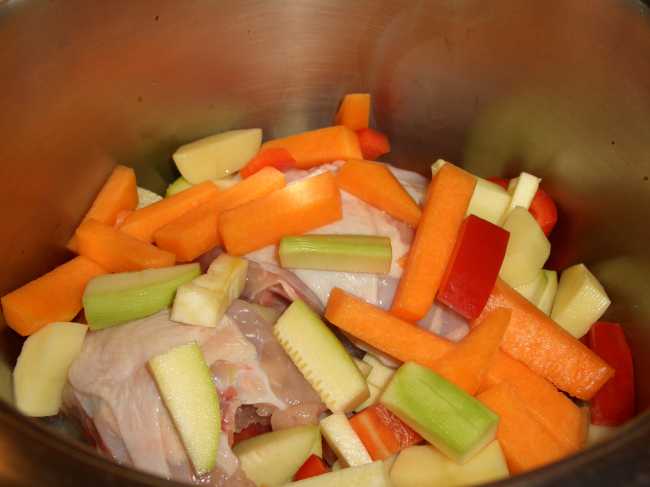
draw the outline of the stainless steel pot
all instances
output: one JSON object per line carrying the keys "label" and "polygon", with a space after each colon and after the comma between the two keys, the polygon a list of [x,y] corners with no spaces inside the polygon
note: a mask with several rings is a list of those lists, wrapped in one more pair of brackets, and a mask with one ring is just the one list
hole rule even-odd
{"label": "stainless steel pot", "polygon": [[[329,123],[342,93],[368,90],[374,95],[376,124],[395,142],[391,162],[423,171],[437,156],[457,161],[481,175],[512,174],[525,169],[540,175],[561,209],[561,223],[554,235],[553,264],[560,267],[581,260],[591,265],[606,286],[614,303],[607,317],[624,322],[634,349],[640,411],[650,405],[650,249],[650,15],[641,3],[619,0],[484,1],[480,0],[307,0],[62,1],[0,0],[0,222],[0,254],[4,261],[0,290],[2,294],[67,258],[64,245],[115,161],[135,166],[140,182],[157,191],[174,175],[169,155],[177,145],[197,137],[233,127],[263,126],[267,138]],[[112,464],[55,430],[58,423],[44,424],[21,418],[11,407],[10,370],[21,342],[6,328],[1,334],[0,390],[6,401],[0,403],[0,484],[49,486],[172,485]],[[650,415],[645,413],[613,440],[562,462],[515,479],[508,485],[650,485]]]}

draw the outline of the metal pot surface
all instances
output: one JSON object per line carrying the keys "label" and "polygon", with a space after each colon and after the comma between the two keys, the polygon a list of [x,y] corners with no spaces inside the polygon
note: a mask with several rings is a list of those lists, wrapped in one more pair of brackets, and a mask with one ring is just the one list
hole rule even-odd
{"label": "metal pot surface", "polygon": [[[650,12],[642,3],[620,0],[483,1],[479,0],[315,0],[303,2],[288,0],[148,0],[111,2],[11,0],[0,2],[0,210],[0,255],[5,259],[0,281],[2,295],[67,258],[64,245],[116,161],[135,166],[140,183],[159,192],[174,175],[170,155],[180,143],[229,128],[261,126],[267,138],[329,124],[338,101],[346,92],[372,92],[375,104],[374,121],[395,142],[390,162],[424,172],[438,156],[454,161],[483,176],[530,171],[540,176],[560,207],[560,224],[553,236],[552,265],[561,268],[579,261],[586,262],[605,285],[614,304],[605,318],[624,322],[634,348],[640,411],[650,404],[650,219]],[[112,464],[63,433],[62,422],[37,422],[20,417],[11,406],[11,370],[21,342],[6,326],[1,333],[0,392],[0,484],[20,486],[60,486],[176,485]],[[505,485],[650,485],[650,414],[643,413],[612,440],[559,463],[508,481]]]}

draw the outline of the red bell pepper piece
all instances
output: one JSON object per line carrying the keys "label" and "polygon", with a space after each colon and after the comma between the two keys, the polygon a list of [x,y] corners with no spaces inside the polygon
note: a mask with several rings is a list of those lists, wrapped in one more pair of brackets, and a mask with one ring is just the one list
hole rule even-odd
{"label": "red bell pepper piece", "polygon": [[455,247],[442,280],[437,296],[438,300],[469,320],[473,320],[478,317],[486,304],[498,276],[505,254],[509,237],[509,232],[489,222],[470,214],[465,220],[459,232]]}
{"label": "red bell pepper piece", "polygon": [[487,180],[500,186],[507,190],[508,189],[509,181],[510,180],[494,176],[492,177],[487,178]]}
{"label": "red bell pepper piece", "polygon": [[558,214],[556,205],[552,198],[541,188],[539,188],[530,206],[529,211],[539,224],[547,237],[551,232],[557,223]]}
{"label": "red bell pepper piece", "polygon": [[[557,207],[552,198],[540,187],[536,193],[529,210],[532,215],[536,220],[544,232],[547,237],[556,225],[558,216]],[[494,183],[508,190],[509,180],[498,177],[491,177],[487,180]]]}
{"label": "red bell pepper piece", "polygon": [[270,432],[271,428],[270,424],[265,424],[253,423],[239,432],[235,432],[233,436],[233,446],[240,442],[264,433]]}
{"label": "red bell pepper piece", "polygon": [[615,369],[615,376],[607,382],[594,397],[591,402],[591,422],[596,425],[615,426],[620,425],[633,417],[635,413],[635,388],[633,364],[631,352],[627,343],[622,327],[618,323],[598,322],[593,325],[587,335],[588,346],[607,363]]}
{"label": "red bell pepper piece", "polygon": [[329,469],[319,457],[313,454],[304,462],[304,463],[299,469],[296,473],[293,478],[294,481],[297,481],[313,477],[329,472]]}
{"label": "red bell pepper piece", "polygon": [[403,449],[418,443],[422,441],[422,437],[381,404],[376,404],[368,407],[350,419],[350,424],[366,448],[373,461],[382,460]]}
{"label": "red bell pepper piece", "polygon": [[269,148],[261,151],[240,170],[240,174],[242,178],[246,178],[266,167],[271,166],[281,171],[285,171],[296,166],[296,162],[289,152],[289,151],[283,148]]}
{"label": "red bell pepper piece", "polygon": [[369,160],[373,161],[381,156],[390,152],[390,145],[388,137],[384,134],[373,129],[367,128],[356,130],[362,154],[365,160]]}

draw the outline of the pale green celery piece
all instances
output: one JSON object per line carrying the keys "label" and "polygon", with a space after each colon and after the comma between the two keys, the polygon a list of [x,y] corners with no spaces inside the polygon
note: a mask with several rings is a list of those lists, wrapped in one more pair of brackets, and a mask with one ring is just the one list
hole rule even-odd
{"label": "pale green celery piece", "polygon": [[431,370],[413,362],[407,362],[399,368],[380,397],[380,402],[447,456],[460,463],[467,461],[494,439],[499,417],[476,399]]}
{"label": "pale green celery piece", "polygon": [[211,472],[216,465],[221,427],[221,416],[219,400],[210,370],[200,348],[195,341],[191,343],[174,348],[149,360],[149,366],[158,386],[161,395],[179,433],[196,472],[200,475]]}
{"label": "pale green celery piece", "polygon": [[392,256],[391,240],[387,237],[352,235],[306,235],[300,236],[283,237],[279,247],[279,255],[282,268],[310,269],[332,271],[385,274],[390,271]]}
{"label": "pale green celery piece", "polygon": [[103,275],[92,279],[86,287],[83,297],[83,301],[85,316],[91,330],[98,330],[148,316],[170,306],[178,287],[192,280],[200,274],[200,267],[198,263],[132,272]]}
{"label": "pale green celery piece", "polygon": [[181,176],[175,180],[167,187],[165,196],[168,197],[172,196],[189,188],[193,186],[191,183]]}

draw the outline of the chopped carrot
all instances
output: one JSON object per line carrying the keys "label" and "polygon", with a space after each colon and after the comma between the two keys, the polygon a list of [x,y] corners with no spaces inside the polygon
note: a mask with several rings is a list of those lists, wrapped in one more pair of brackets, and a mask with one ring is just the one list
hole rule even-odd
{"label": "chopped carrot", "polygon": [[476,320],[481,320],[485,314],[498,307],[512,308],[511,323],[504,336],[501,348],[511,356],[527,365],[531,370],[544,377],[560,389],[580,399],[589,400],[614,375],[614,370],[587,347],[568,333],[535,306],[500,279],[498,279],[481,316]]}
{"label": "chopped carrot", "polygon": [[144,241],[151,242],[155,231],[186,213],[192,209],[215,199],[219,192],[215,184],[209,181],[201,183],[148,206],[134,211],[125,221],[120,230],[127,234]]}
{"label": "chopped carrot", "polygon": [[80,254],[98,263],[110,272],[124,272],[142,270],[149,268],[166,267],[174,265],[175,261],[174,254],[163,250],[95,220],[87,220],[80,225],[76,232],[78,246]]}
{"label": "chopped carrot", "polygon": [[[403,362],[414,361],[435,370],[441,357],[453,350],[456,345],[444,339],[401,320],[383,310],[345,292],[335,287],[331,292],[325,315],[328,320],[343,331],[393,357]],[[527,403],[538,421],[546,426],[566,448],[575,451],[583,446],[586,431],[578,408],[568,398],[542,377],[536,374],[523,364],[513,359],[505,353],[498,351],[489,370],[485,375],[483,386],[492,386],[504,382],[510,383]],[[563,425],[563,428],[550,429],[555,425]]]}
{"label": "chopped carrot", "polygon": [[61,321],[70,321],[78,314],[82,307],[82,297],[87,282],[94,277],[108,272],[98,264],[85,257],[79,256],[63,264],[44,275],[7,294],[1,298],[3,313],[8,325],[22,336],[30,335],[49,323]]}
{"label": "chopped carrot", "polygon": [[338,288],[333,288],[330,294],[325,313],[325,318],[343,331],[393,357],[403,362],[413,361],[425,366],[432,367],[440,357],[455,347],[452,343],[440,337],[415,326]]}
{"label": "chopped carrot", "polygon": [[[137,186],[135,173],[133,169],[118,164],[114,169],[96,197],[93,203],[82,221],[93,219],[111,225],[115,224],[118,217],[124,210],[134,210],[138,204]],[[67,246],[72,252],[77,252],[76,241],[73,235]]]}
{"label": "chopped carrot", "polygon": [[330,171],[296,182],[251,202],[223,212],[220,218],[219,227],[221,238],[229,254],[234,255],[241,255],[278,242],[283,236],[300,234],[338,220],[342,217],[342,210],[340,193],[336,185],[334,176]]}
{"label": "chopped carrot", "polygon": [[371,205],[384,211],[395,218],[415,227],[418,223],[421,216],[420,208],[389,169],[385,165],[375,162],[360,160],[349,160],[342,166],[337,175],[337,185],[342,189]]}
{"label": "chopped carrot", "polygon": [[527,366],[511,357],[507,353],[498,352],[491,367],[485,376],[483,383],[479,392],[504,382],[509,383],[526,403],[532,416],[541,424],[562,444],[569,450],[573,452],[580,450],[584,445],[587,432],[587,425],[584,421],[579,407],[565,395],[557,390],[550,382],[530,370]]}
{"label": "chopped carrot", "polygon": [[359,413],[350,418],[350,424],[366,448],[373,461],[383,460],[407,447],[414,445],[422,441],[422,437],[381,404],[376,404],[366,408]]}
{"label": "chopped carrot", "polygon": [[261,149],[282,148],[288,150],[296,162],[296,167],[304,169],[337,160],[358,159],[362,158],[359,142],[355,132],[344,126],[333,126],[294,135],[269,141],[263,144]]}
{"label": "chopped carrot", "polygon": [[358,94],[347,94],[344,98],[335,117],[335,125],[343,125],[355,131],[364,128],[368,128],[370,116],[371,100],[370,94],[366,93],[360,93]]}
{"label": "chopped carrot", "polygon": [[390,143],[388,137],[384,134],[376,130],[368,128],[356,130],[356,132],[362,155],[364,159],[373,161],[391,151]]}
{"label": "chopped carrot", "polygon": [[247,178],[265,167],[272,167],[281,171],[285,171],[294,167],[295,167],[296,161],[286,149],[282,148],[269,148],[261,151],[242,168],[239,173],[242,178]]}
{"label": "chopped carrot", "polygon": [[[549,433],[546,428],[537,422],[529,412],[526,404],[508,384],[502,383],[487,390],[476,397],[500,417],[497,433],[497,437],[502,448],[511,473],[518,474],[545,465],[562,458],[570,453]],[[555,425],[555,428],[562,428],[564,425]]]}
{"label": "chopped carrot", "polygon": [[409,254],[406,267],[399,283],[391,308],[391,312],[402,319],[414,322],[426,315],[433,302],[456,242],[457,236],[473,193],[476,180],[473,176],[452,164],[446,163],[429,185],[429,194]]}
{"label": "chopped carrot", "polygon": [[404,254],[404,255],[397,259],[397,264],[403,269],[405,268],[407,260],[408,260],[408,252]]}
{"label": "chopped carrot", "polygon": [[496,354],[499,350],[501,341],[510,321],[511,310],[503,308],[497,308],[485,317],[483,322],[475,328],[449,352],[433,364],[432,369],[471,395],[475,395],[482,383],[485,375],[492,365]]}
{"label": "chopped carrot", "polygon": [[217,199],[223,211],[232,209],[257,199],[268,195],[274,191],[285,187],[286,183],[284,174],[272,167],[268,167],[261,170],[253,176],[249,177],[233,186],[222,192]]}
{"label": "chopped carrot", "polygon": [[221,212],[236,207],[253,200],[267,195],[276,190],[285,186],[285,179],[283,173],[272,167],[266,167],[221,193],[212,201],[191,210],[177,219],[157,230],[154,235],[154,240],[157,246],[175,254],[178,262],[190,262],[202,254],[219,245],[221,241],[218,229],[219,216]]}
{"label": "chopped carrot", "polygon": [[120,228],[123,224],[126,219],[127,218],[132,214],[134,210],[125,210],[118,213],[114,225],[115,228]]}

